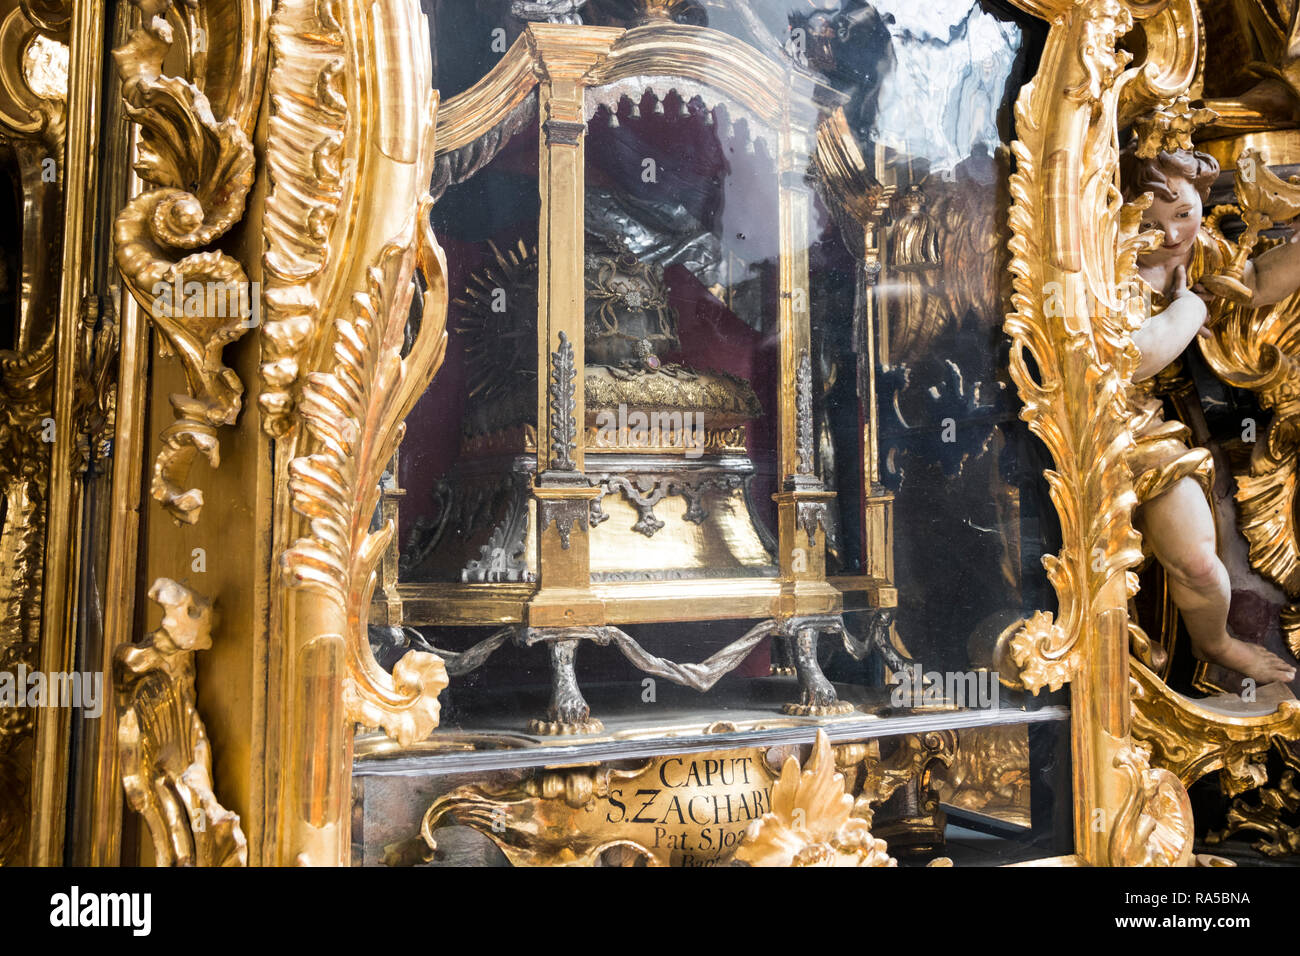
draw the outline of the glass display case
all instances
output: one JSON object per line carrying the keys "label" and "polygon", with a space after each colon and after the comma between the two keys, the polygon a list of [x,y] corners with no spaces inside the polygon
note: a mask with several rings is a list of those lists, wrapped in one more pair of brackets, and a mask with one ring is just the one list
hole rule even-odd
{"label": "glass display case", "polygon": [[[399,749],[382,736],[357,739],[366,818],[385,832],[406,815],[399,783],[420,767],[443,796],[425,818],[431,829],[513,812],[541,761],[649,759],[649,768],[727,766],[739,759],[770,788],[782,754],[826,730],[855,789],[890,807],[876,827],[894,846],[940,856],[946,841],[939,791],[963,741],[959,815],[1010,859],[1032,852],[1031,789],[1058,796],[1069,788],[1064,765],[1046,756],[1068,720],[1064,701],[1003,687],[997,671],[998,642],[1051,599],[1040,557],[1060,544],[1038,449],[1020,419],[1001,326],[1012,104],[1040,56],[1044,34],[1029,16],[991,5],[951,4],[914,23],[906,8],[795,15],[785,8],[587,4],[580,24],[515,16],[496,59],[466,56],[461,37],[488,36],[501,11],[427,8],[441,89],[432,224],[449,262],[448,357],[411,412],[380,506],[398,524],[370,610],[370,646],[387,667],[414,649],[438,655],[449,674],[438,735]],[[649,847],[651,860],[676,864],[722,861],[733,847],[700,831]],[[716,812],[733,841],[762,811],[738,780],[733,809]],[[643,819],[600,834],[630,860],[646,848]],[[499,840],[512,862],[557,862],[557,850]],[[1041,822],[1036,837],[1064,853],[1070,845],[1061,821]],[[1005,765],[990,779],[985,740],[1008,741]],[[393,841],[364,838],[366,863]],[[719,796],[703,779],[697,807]]]}

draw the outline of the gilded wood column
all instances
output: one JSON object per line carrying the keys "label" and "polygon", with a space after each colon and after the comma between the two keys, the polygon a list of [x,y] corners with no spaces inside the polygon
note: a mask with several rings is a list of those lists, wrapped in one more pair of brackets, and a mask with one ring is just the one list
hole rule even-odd
{"label": "gilded wood column", "polygon": [[[857,267],[857,295],[861,300],[862,329],[860,342],[858,391],[863,449],[863,572],[872,580],[871,591],[873,603],[878,607],[893,607],[897,605],[897,590],[894,583],[893,512],[894,494],[880,484],[879,414],[876,381],[877,357],[885,347],[876,308],[876,288],[881,272],[881,230],[878,219],[870,219],[863,226],[863,255]],[[876,205],[882,218],[888,207],[888,198],[884,197]]]}
{"label": "gilded wood column", "polygon": [[[95,223],[94,210],[103,55],[104,5],[98,0],[86,0],[73,6],[70,41],[66,151],[64,161],[64,219],[61,286],[56,337],[56,372],[53,411],[55,439],[51,445],[47,547],[44,564],[40,667],[46,674],[73,671],[78,614],[77,598],[82,506],[75,419],[77,377],[85,295],[91,260],[90,240]],[[70,714],[66,708],[48,708],[38,718],[32,785],[29,862],[34,865],[60,865],[63,858],[66,800],[70,751]]]}
{"label": "gilded wood column", "polygon": [[843,603],[839,592],[825,583],[825,541],[828,502],[834,498],[816,475],[813,430],[813,392],[810,315],[809,256],[812,193],[805,181],[805,166],[809,151],[805,132],[791,129],[788,121],[782,135],[779,204],[780,259],[778,467],[782,480],[781,491],[774,496],[778,506],[778,546],[782,588],[773,614],[778,617],[837,612]]}
{"label": "gilded wood column", "polygon": [[583,76],[602,61],[622,30],[532,24],[529,29],[544,75],[539,91],[539,173],[538,402],[537,407],[538,469],[535,487],[539,589],[528,609],[528,622],[532,627],[604,624],[604,605],[589,588],[589,503],[598,493],[584,475],[584,233],[585,129]]}

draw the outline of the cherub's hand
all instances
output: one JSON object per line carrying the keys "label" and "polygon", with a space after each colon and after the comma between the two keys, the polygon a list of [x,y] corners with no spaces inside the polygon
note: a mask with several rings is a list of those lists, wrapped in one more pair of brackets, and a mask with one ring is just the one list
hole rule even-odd
{"label": "cherub's hand", "polygon": [[1208,311],[1208,306],[1215,297],[1198,282],[1192,287],[1192,291],[1201,301],[1207,308],[1207,315],[1205,320],[1201,327],[1197,329],[1197,336],[1203,338],[1212,338],[1212,333],[1210,327],[1210,321]]}
{"label": "cherub's hand", "polygon": [[1187,286],[1186,266],[1178,266],[1173,277],[1172,300],[1177,301],[1181,300],[1187,303],[1187,308],[1194,311],[1198,310],[1202,323],[1196,334],[1201,337],[1210,337],[1212,333],[1208,327],[1209,317],[1207,302],[1212,297],[1201,288],[1199,284],[1194,289]]}
{"label": "cherub's hand", "polygon": [[1187,280],[1187,271],[1185,265],[1180,265],[1175,269],[1172,280],[1171,298],[1176,299],[1189,295],[1196,294],[1188,287]]}

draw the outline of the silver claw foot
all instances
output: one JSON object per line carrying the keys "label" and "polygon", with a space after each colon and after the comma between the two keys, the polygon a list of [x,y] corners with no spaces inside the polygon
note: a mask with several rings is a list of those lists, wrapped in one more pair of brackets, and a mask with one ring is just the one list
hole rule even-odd
{"label": "silver claw foot", "polygon": [[603,723],[590,717],[590,708],[578,687],[574,665],[578,638],[548,640],[551,665],[552,695],[545,720],[534,719],[529,722],[529,731],[541,735],[571,735],[597,733],[603,730]]}
{"label": "silver claw foot", "polygon": [[821,671],[816,655],[818,628],[814,626],[799,626],[793,639],[794,649],[794,665],[801,689],[801,697],[799,703],[789,703],[783,706],[783,713],[798,716],[824,716],[850,713],[854,708],[851,703],[838,700],[836,691]]}

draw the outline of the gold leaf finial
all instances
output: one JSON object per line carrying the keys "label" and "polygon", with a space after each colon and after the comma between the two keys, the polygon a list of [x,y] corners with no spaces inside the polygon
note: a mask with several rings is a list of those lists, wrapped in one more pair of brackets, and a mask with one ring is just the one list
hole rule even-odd
{"label": "gold leaf finial", "polygon": [[1188,96],[1179,96],[1168,105],[1153,111],[1133,122],[1137,141],[1137,157],[1150,158],[1159,153],[1193,149],[1192,134],[1198,129],[1218,119],[1219,114],[1212,109],[1204,108],[1192,109]]}

